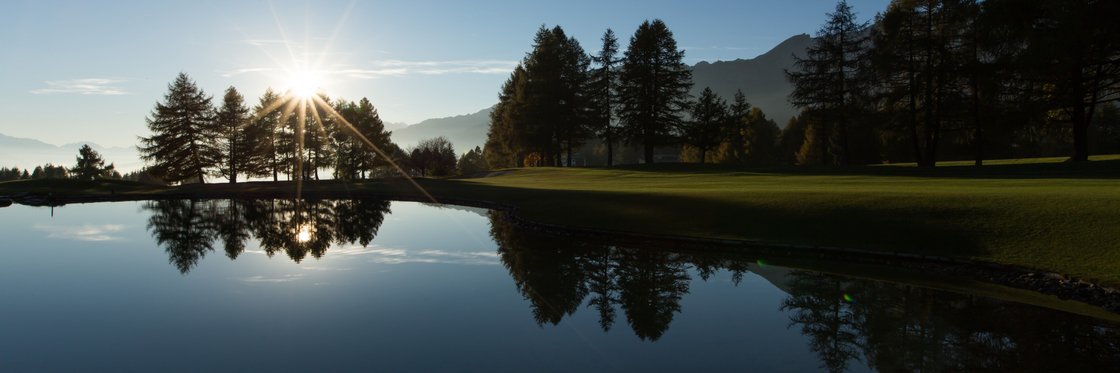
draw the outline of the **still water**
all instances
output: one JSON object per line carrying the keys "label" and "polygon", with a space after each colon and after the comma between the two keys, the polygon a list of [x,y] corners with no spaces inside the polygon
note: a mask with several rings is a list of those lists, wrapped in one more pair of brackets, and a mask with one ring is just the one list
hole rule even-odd
{"label": "still water", "polygon": [[1022,304],[919,287],[768,265],[762,259],[614,245],[525,232],[510,225],[502,214],[481,209],[369,200],[308,201],[276,200],[214,201],[185,200],[71,205],[53,209],[14,206],[0,211],[0,371],[784,371],[1108,371],[1120,368],[1120,324]]}

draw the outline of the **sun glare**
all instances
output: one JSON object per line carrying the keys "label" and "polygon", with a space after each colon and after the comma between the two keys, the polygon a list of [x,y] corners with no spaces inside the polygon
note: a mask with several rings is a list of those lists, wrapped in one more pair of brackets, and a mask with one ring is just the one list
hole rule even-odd
{"label": "sun glare", "polygon": [[313,236],[312,230],[311,230],[310,226],[305,225],[301,225],[298,230],[296,234],[296,240],[301,243],[305,243],[311,240]]}
{"label": "sun glare", "polygon": [[287,86],[287,90],[293,95],[302,99],[308,99],[313,97],[320,89],[320,79],[313,73],[309,71],[298,71],[293,73],[288,77]]}

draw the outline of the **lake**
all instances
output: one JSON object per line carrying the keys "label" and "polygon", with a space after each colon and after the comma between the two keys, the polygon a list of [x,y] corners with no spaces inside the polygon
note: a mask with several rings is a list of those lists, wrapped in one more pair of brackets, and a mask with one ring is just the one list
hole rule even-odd
{"label": "lake", "polygon": [[1120,323],[1041,307],[876,278],[875,273],[840,275],[769,264],[766,258],[615,244],[547,235],[516,228],[503,213],[474,208],[371,200],[172,200],[68,205],[51,209],[17,205],[0,210],[0,300],[0,371],[733,371],[1105,371],[1120,368]]}

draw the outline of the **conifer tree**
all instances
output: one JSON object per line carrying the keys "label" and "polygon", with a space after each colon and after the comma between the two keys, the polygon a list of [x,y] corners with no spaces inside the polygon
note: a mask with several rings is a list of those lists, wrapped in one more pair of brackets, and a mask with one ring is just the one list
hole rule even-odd
{"label": "conifer tree", "polygon": [[682,123],[681,113],[687,109],[689,92],[691,85],[691,70],[683,63],[684,51],[678,49],[672,33],[662,20],[645,21],[630,39],[619,78],[619,101],[620,135],[630,143],[643,145],[645,163],[654,162],[654,148],[674,142],[675,131]]}
{"label": "conifer tree", "polygon": [[278,181],[278,175],[283,166],[280,157],[280,143],[281,123],[284,118],[279,106],[281,97],[269,87],[260,98],[258,105],[253,108],[253,117],[250,124],[251,137],[258,139],[255,143],[249,164],[252,165],[253,176],[267,177],[270,173],[274,181]]}
{"label": "conifer tree", "polygon": [[617,140],[617,130],[614,126],[614,121],[617,116],[618,64],[623,61],[618,57],[619,48],[617,38],[612,30],[608,28],[602,38],[602,48],[592,60],[599,66],[591,72],[590,95],[593,125],[607,148],[607,166],[612,166],[614,157],[614,145]]}
{"label": "conifer tree", "polygon": [[706,86],[691,111],[691,119],[685,122],[682,132],[685,143],[695,147],[699,152],[699,162],[704,163],[709,151],[718,146],[723,137],[728,119],[726,102],[715,94],[710,88]]}
{"label": "conifer tree", "polygon": [[212,140],[216,137],[214,113],[210,97],[206,95],[186,73],[180,73],[174,82],[170,84],[163,103],[157,103],[147,122],[151,135],[140,139],[141,144],[138,148],[144,161],[153,163],[154,167],[170,182],[181,182],[193,179],[204,184],[207,171],[218,165],[219,150]]}
{"label": "conifer tree", "polygon": [[487,134],[487,139],[483,152],[489,168],[494,169],[513,167],[518,167],[521,163],[522,158],[527,152],[526,136],[523,128],[527,122],[522,118],[524,102],[524,88],[527,78],[523,64],[518,64],[503,86],[499,96],[499,101],[493,109],[490,115],[490,122]]}
{"label": "conifer tree", "polygon": [[220,174],[228,179],[230,183],[236,183],[239,174],[248,175],[250,169],[249,164],[255,144],[260,140],[252,136],[256,133],[248,126],[250,122],[249,109],[245,105],[243,96],[234,87],[230,86],[223,97],[223,104],[217,111],[216,116],[217,126],[219,130],[220,156],[221,161],[219,169]]}
{"label": "conifer tree", "polygon": [[854,96],[860,94],[863,89],[854,78],[856,71],[859,67],[867,39],[866,33],[867,23],[856,23],[855,14],[845,0],[837,2],[835,11],[827,15],[828,19],[817,34],[814,44],[808,48],[806,58],[796,58],[793,71],[787,71],[787,76],[794,86],[794,90],[790,97],[790,102],[799,107],[812,109],[811,113],[819,116],[818,120],[817,135],[824,139],[831,138],[831,130],[835,128],[838,158],[842,164],[849,164],[848,128],[852,118]]}
{"label": "conifer tree", "polygon": [[105,166],[104,161],[99,153],[87,144],[79,148],[79,154],[76,159],[76,166],[70,169],[70,175],[75,178],[81,180],[94,180],[100,178],[108,178],[112,176],[115,168],[113,164]]}

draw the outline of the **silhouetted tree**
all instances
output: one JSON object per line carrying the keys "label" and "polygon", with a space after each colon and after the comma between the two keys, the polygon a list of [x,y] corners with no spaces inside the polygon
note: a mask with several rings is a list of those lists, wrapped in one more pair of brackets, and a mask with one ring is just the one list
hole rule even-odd
{"label": "silhouetted tree", "polygon": [[760,108],[755,107],[750,109],[749,114],[746,116],[744,132],[743,136],[746,150],[745,161],[750,163],[759,164],[772,163],[780,159],[778,142],[780,137],[781,130],[774,121],[766,117]]}
{"label": "silhouetted tree", "polygon": [[76,165],[69,170],[72,177],[81,180],[94,180],[100,178],[110,178],[115,173],[113,164],[105,166],[104,161],[98,152],[86,144],[79,149],[79,154],[76,158]]}
{"label": "silhouetted tree", "polygon": [[592,59],[598,66],[591,71],[590,93],[591,107],[593,122],[598,135],[606,146],[607,152],[607,166],[612,166],[614,158],[614,145],[617,141],[617,130],[614,123],[617,116],[618,96],[618,83],[619,63],[623,62],[618,56],[619,50],[618,41],[613,31],[609,27],[602,37],[602,48]]}
{"label": "silhouetted tree", "polygon": [[[813,109],[810,113],[819,117],[817,132],[822,138],[831,138],[831,130],[835,129],[839,163],[849,164],[848,126],[852,120],[853,106],[853,96],[858,95],[864,89],[854,77],[866,45],[866,23],[856,23],[855,15],[846,1],[842,0],[837,3],[835,11],[828,14],[828,20],[818,33],[813,45],[808,48],[806,58],[795,57],[795,68],[786,72],[789,79],[794,84],[794,90],[790,97],[790,102],[799,107]],[[826,142],[821,142],[819,146],[825,146]]]}
{"label": "silhouetted tree", "polygon": [[483,153],[488,165],[492,169],[519,167],[528,147],[525,127],[528,123],[523,117],[525,86],[527,79],[523,64],[518,64],[503,86],[499,96],[499,102],[494,107],[490,115],[490,121]]}
{"label": "silhouetted tree", "polygon": [[141,144],[138,148],[142,159],[160,169],[165,179],[170,182],[182,182],[192,178],[203,184],[209,169],[217,166],[219,150],[213,140],[217,134],[215,129],[214,110],[211,104],[211,97],[207,96],[186,73],[180,73],[174,82],[170,84],[163,103],[158,103],[146,122],[152,136],[140,138]]}
{"label": "silhouetted tree", "polygon": [[450,141],[445,137],[440,136],[435,138],[420,141],[416,148],[409,152],[410,162],[411,168],[418,172],[422,176],[445,176],[452,175],[456,170],[456,161],[455,152]]}
{"label": "silhouetted tree", "polygon": [[283,118],[281,106],[283,102],[282,97],[275,93],[272,88],[268,88],[260,98],[258,103],[253,110],[253,116],[250,128],[254,138],[258,138],[248,165],[252,165],[252,176],[266,176],[271,173],[273,181],[278,181],[278,176],[283,166],[279,153],[283,151],[281,147],[281,125]]}
{"label": "silhouetted tree", "polygon": [[462,175],[469,175],[481,172],[488,169],[486,161],[483,156],[483,152],[481,148],[476,146],[475,148],[463,154],[459,159],[457,164],[459,169],[458,173]]}
{"label": "silhouetted tree", "polygon": [[1087,0],[1053,1],[1036,0],[1019,2],[1002,0],[992,6],[1004,11],[1016,13],[1015,20],[1023,38],[1007,40],[1012,43],[1022,43],[1027,46],[1019,50],[1016,67],[1026,83],[1022,86],[1031,103],[1044,109],[1049,119],[1068,124],[1072,134],[1071,161],[1087,161],[1089,153],[1089,135],[1096,108],[1105,103],[1120,100],[1120,40],[1120,23],[1116,22],[1116,15],[1120,13],[1120,2]]}
{"label": "silhouetted tree", "polygon": [[691,86],[691,70],[683,63],[684,51],[678,49],[672,33],[662,20],[643,22],[631,38],[619,77],[619,117],[621,122],[620,135],[630,143],[642,145],[645,163],[654,163],[654,147],[673,143],[676,129],[682,124],[681,114],[688,108],[688,93]]}
{"label": "silhouetted tree", "polygon": [[727,125],[724,131],[722,140],[717,151],[716,161],[720,163],[736,164],[740,164],[746,161],[746,141],[744,136],[747,131],[747,114],[749,114],[751,106],[747,101],[744,94],[741,90],[737,90],[734,96],[734,100],[729,107],[729,116]]}
{"label": "silhouetted tree", "polygon": [[215,139],[220,143],[219,150],[220,160],[219,173],[228,179],[230,183],[236,183],[239,174],[250,174],[249,170],[251,167],[247,166],[257,142],[262,140],[251,135],[257,134],[249,128],[249,109],[245,105],[243,96],[231,85],[225,92],[222,105],[216,112],[216,123],[220,137]]}
{"label": "silhouetted tree", "polygon": [[390,166],[391,162],[369,146],[363,139],[367,140],[388,156],[392,153],[391,132],[386,130],[377,110],[367,98],[362,98],[358,103],[341,101],[334,107],[349,126],[342,122],[335,133],[335,143],[337,143],[337,161],[335,166],[336,178],[351,179],[364,178],[377,168]]}
{"label": "silhouetted tree", "polygon": [[567,164],[570,165],[572,150],[581,144],[589,135],[591,127],[588,105],[589,58],[576,40],[567,36],[560,26],[549,29],[542,25],[535,37],[533,50],[528,54],[523,62],[526,78],[523,95],[519,95],[526,125],[522,126],[528,150],[542,153],[546,165],[561,166],[562,153],[567,152]]}
{"label": "silhouetted tree", "polygon": [[693,146],[699,153],[698,162],[704,163],[709,151],[715,149],[723,139],[728,122],[728,110],[725,100],[715,95],[710,88],[706,87],[702,92],[696,103],[692,107],[690,120],[684,122],[681,132],[684,143]]}

